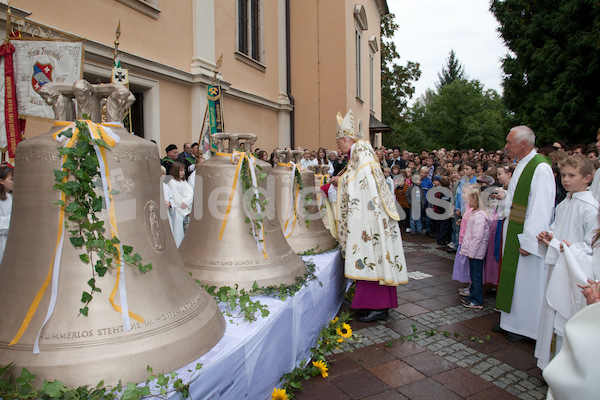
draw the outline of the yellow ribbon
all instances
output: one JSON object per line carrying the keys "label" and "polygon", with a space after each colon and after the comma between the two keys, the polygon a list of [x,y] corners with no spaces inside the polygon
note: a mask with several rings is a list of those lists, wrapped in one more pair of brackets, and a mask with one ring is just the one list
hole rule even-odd
{"label": "yellow ribbon", "polygon": [[[252,154],[248,155],[247,153],[235,150],[233,154],[217,152],[215,154],[221,157],[228,157],[233,164],[237,164],[235,170],[233,183],[231,188],[225,215],[222,224],[219,234],[219,240],[222,240],[227,221],[232,205],[237,186],[237,184],[243,162],[245,160],[249,161],[250,168],[252,168],[249,157],[254,157]],[[267,259],[267,253],[266,253],[264,229],[261,228],[261,235],[262,245],[259,245],[256,237],[258,246],[262,251],[264,258]]]}
{"label": "yellow ribbon", "polygon": [[[17,343],[27,329],[40,304],[42,298],[51,280],[53,274],[54,260],[64,228],[64,206],[60,206],[58,233],[52,260],[47,276],[39,291],[34,298],[19,330],[15,336],[9,344],[11,346]],[[104,148],[99,146],[102,157],[102,162],[107,176],[108,192],[111,200],[110,205],[109,216],[111,227],[111,231],[114,236],[118,237],[114,204],[112,200],[110,179],[106,153]],[[59,136],[68,129],[72,129],[72,137],[67,140],[64,147],[71,148],[78,142],[79,130],[73,122],[63,121],[55,121],[55,126],[63,126],[63,128],[53,134],[54,139],[60,141]],[[95,123],[89,120],[85,120],[91,135],[96,139],[102,139],[111,147],[115,146],[116,140],[107,133],[103,126]],[[115,285],[109,299],[114,309],[118,312],[122,312],[121,307],[113,302],[119,285],[120,275],[120,268],[117,268],[117,276]],[[138,321],[143,323],[143,318],[134,313],[129,312],[129,316]],[[117,247],[117,265],[120,266],[121,256],[121,247]],[[61,192],[60,198],[64,203],[66,199],[63,192]],[[66,162],[66,154],[62,158],[62,163]],[[65,176],[63,183],[68,180]],[[113,125],[105,124],[108,126],[119,126]]]}
{"label": "yellow ribbon", "polygon": [[[288,208],[285,222],[284,227],[284,235],[287,240],[292,234],[297,220],[297,210],[299,201],[299,197],[300,185],[296,181],[295,170],[301,171],[305,171],[306,169],[300,165],[296,164],[292,162],[286,163],[276,163],[280,166],[291,168],[293,173],[292,180],[292,187],[290,191],[290,205]],[[288,226],[290,226],[290,219],[292,219],[290,228],[288,234]]]}

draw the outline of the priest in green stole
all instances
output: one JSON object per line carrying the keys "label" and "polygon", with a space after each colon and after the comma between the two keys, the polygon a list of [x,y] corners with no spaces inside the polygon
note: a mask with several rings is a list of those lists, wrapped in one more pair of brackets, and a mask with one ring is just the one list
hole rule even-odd
{"label": "priest in green stole", "polygon": [[367,310],[366,314],[358,318],[359,321],[368,322],[388,318],[388,309],[397,307],[396,285],[408,282],[406,264],[398,222],[399,218],[394,197],[385,181],[379,162],[370,143],[363,140],[360,120],[356,123],[351,109],[343,119],[339,112],[336,140],[341,153],[349,155],[349,161],[342,176],[331,178],[330,182],[338,186],[337,203],[338,218],[337,225],[338,238],[345,261],[345,276],[356,281],[356,290],[351,308]]}
{"label": "priest in green stole", "polygon": [[504,247],[497,293],[496,306],[501,312],[500,324],[494,327],[495,331],[507,331],[509,340],[516,342],[524,341],[526,338],[537,339],[547,275],[547,267],[544,262],[545,250],[535,237],[541,232],[548,229],[553,217],[555,196],[555,181],[549,160],[535,151],[535,136],[532,130],[526,126],[518,126],[511,129],[506,139],[505,152],[513,159],[518,159],[518,163],[513,173],[505,201],[511,206],[505,208],[509,214],[503,228],[503,239]]}

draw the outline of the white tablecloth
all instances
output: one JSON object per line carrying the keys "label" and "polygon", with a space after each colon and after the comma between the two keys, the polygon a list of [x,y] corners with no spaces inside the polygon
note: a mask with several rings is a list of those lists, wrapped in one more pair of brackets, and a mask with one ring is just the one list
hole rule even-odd
{"label": "white tablecloth", "polygon": [[317,267],[315,272],[323,286],[315,281],[311,282],[294,296],[282,301],[258,295],[252,299],[268,306],[271,315],[251,323],[244,322],[238,317],[233,324],[228,320],[224,337],[214,348],[194,362],[176,371],[183,382],[187,382],[190,376],[189,369],[194,370],[197,363],[203,364],[199,377],[190,386],[191,399],[270,399],[273,388],[278,386],[281,376],[293,370],[302,360],[310,358],[310,349],[315,345],[318,334],[338,312],[349,281],[344,277],[342,259],[338,251],[315,256],[304,256],[303,259],[313,261]]}

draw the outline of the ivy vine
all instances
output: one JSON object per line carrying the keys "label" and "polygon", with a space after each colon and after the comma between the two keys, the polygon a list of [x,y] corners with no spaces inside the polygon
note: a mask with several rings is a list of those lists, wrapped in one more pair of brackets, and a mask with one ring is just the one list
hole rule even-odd
{"label": "ivy vine", "polygon": [[[66,219],[64,224],[70,235],[69,240],[76,249],[82,249],[86,251],[78,256],[81,261],[91,266],[91,278],[86,282],[90,289],[82,293],[81,301],[85,305],[78,311],[87,317],[89,310],[88,306],[96,292],[101,292],[100,288],[96,286],[96,277],[103,277],[110,268],[114,268],[119,253],[118,246],[120,242],[118,238],[114,236],[108,239],[104,236],[105,232],[104,221],[99,219],[97,213],[101,212],[104,200],[102,196],[97,195],[96,190],[99,177],[99,162],[94,149],[94,145],[110,150],[106,142],[101,139],[96,139],[91,136],[87,123],[83,121],[75,121],[79,132],[76,142],[73,147],[59,147],[59,155],[65,157],[61,170],[54,170],[55,182],[54,189],[61,191],[64,195],[65,201],[61,200],[54,203],[64,209]],[[129,246],[123,245],[122,262],[136,268],[143,273],[152,269],[152,264],[142,264],[142,258],[138,253],[132,254],[133,248]],[[70,128],[60,134],[70,139],[74,136]],[[110,195],[119,193],[113,190]]]}
{"label": "ivy vine", "polygon": [[316,281],[322,287],[323,285],[315,274],[316,266],[311,260],[304,262],[308,272],[301,277],[296,277],[296,282],[291,284],[272,285],[260,288],[255,281],[251,290],[239,289],[237,284],[233,287],[227,286],[220,287],[205,285],[200,281],[196,280],[197,284],[203,288],[214,298],[217,303],[221,303],[225,305],[225,310],[223,314],[230,318],[238,318],[242,318],[243,321],[250,322],[257,320],[259,311],[262,317],[266,317],[270,313],[266,305],[261,304],[259,301],[253,301],[252,296],[259,295],[263,295],[283,300],[290,296],[294,295],[311,281]]}
{"label": "ivy vine", "polygon": [[139,400],[151,397],[156,397],[167,400],[173,393],[180,393],[182,398],[189,398],[189,386],[199,378],[199,373],[201,372],[202,364],[197,363],[194,370],[188,370],[191,374],[190,378],[185,382],[174,372],[167,374],[162,373],[154,374],[151,366],[147,367],[148,377],[144,384],[140,385],[130,382],[125,385],[120,382],[115,386],[106,386],[102,380],[95,387],[82,386],[75,388],[68,388],[60,381],[56,380],[49,382],[45,380],[41,387],[36,387],[33,383],[36,377],[25,368],[21,369],[21,374],[16,378],[12,375],[6,376],[13,365],[12,363],[0,369],[0,398],[7,399],[48,399],[67,400],[78,399],[101,400],[112,400],[116,398],[123,400]]}
{"label": "ivy vine", "polygon": [[[251,224],[250,234],[254,236],[254,232],[259,233],[263,226],[263,213],[266,209],[268,202],[264,195],[260,193],[247,197],[246,193],[253,188],[252,177],[249,162],[245,157],[242,161],[240,173],[242,191],[245,200],[247,200],[246,206],[253,214],[253,218],[246,217],[245,222]],[[266,172],[261,172],[256,175],[258,180],[263,181],[267,176]],[[263,242],[263,237],[255,237],[259,242]],[[262,171],[262,167],[258,165],[254,165],[258,170]]]}

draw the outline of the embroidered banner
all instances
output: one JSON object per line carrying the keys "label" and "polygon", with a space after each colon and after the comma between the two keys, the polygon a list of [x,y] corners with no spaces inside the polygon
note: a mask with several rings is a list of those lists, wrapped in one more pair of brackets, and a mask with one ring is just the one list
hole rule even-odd
{"label": "embroidered banner", "polygon": [[19,116],[24,116],[54,119],[54,114],[51,106],[47,105],[37,91],[47,82],[56,82],[71,84],[82,77],[83,51],[83,43],[79,41],[56,41],[12,40],[11,43],[15,46],[14,61],[16,76],[18,107]]}
{"label": "embroidered banner", "polygon": [[[222,107],[222,101],[221,90],[220,86],[213,86],[209,85],[207,88],[208,108],[209,108],[210,133],[211,135],[218,132],[224,132],[224,127]],[[214,153],[218,150],[215,142],[211,141],[211,149]]]}

